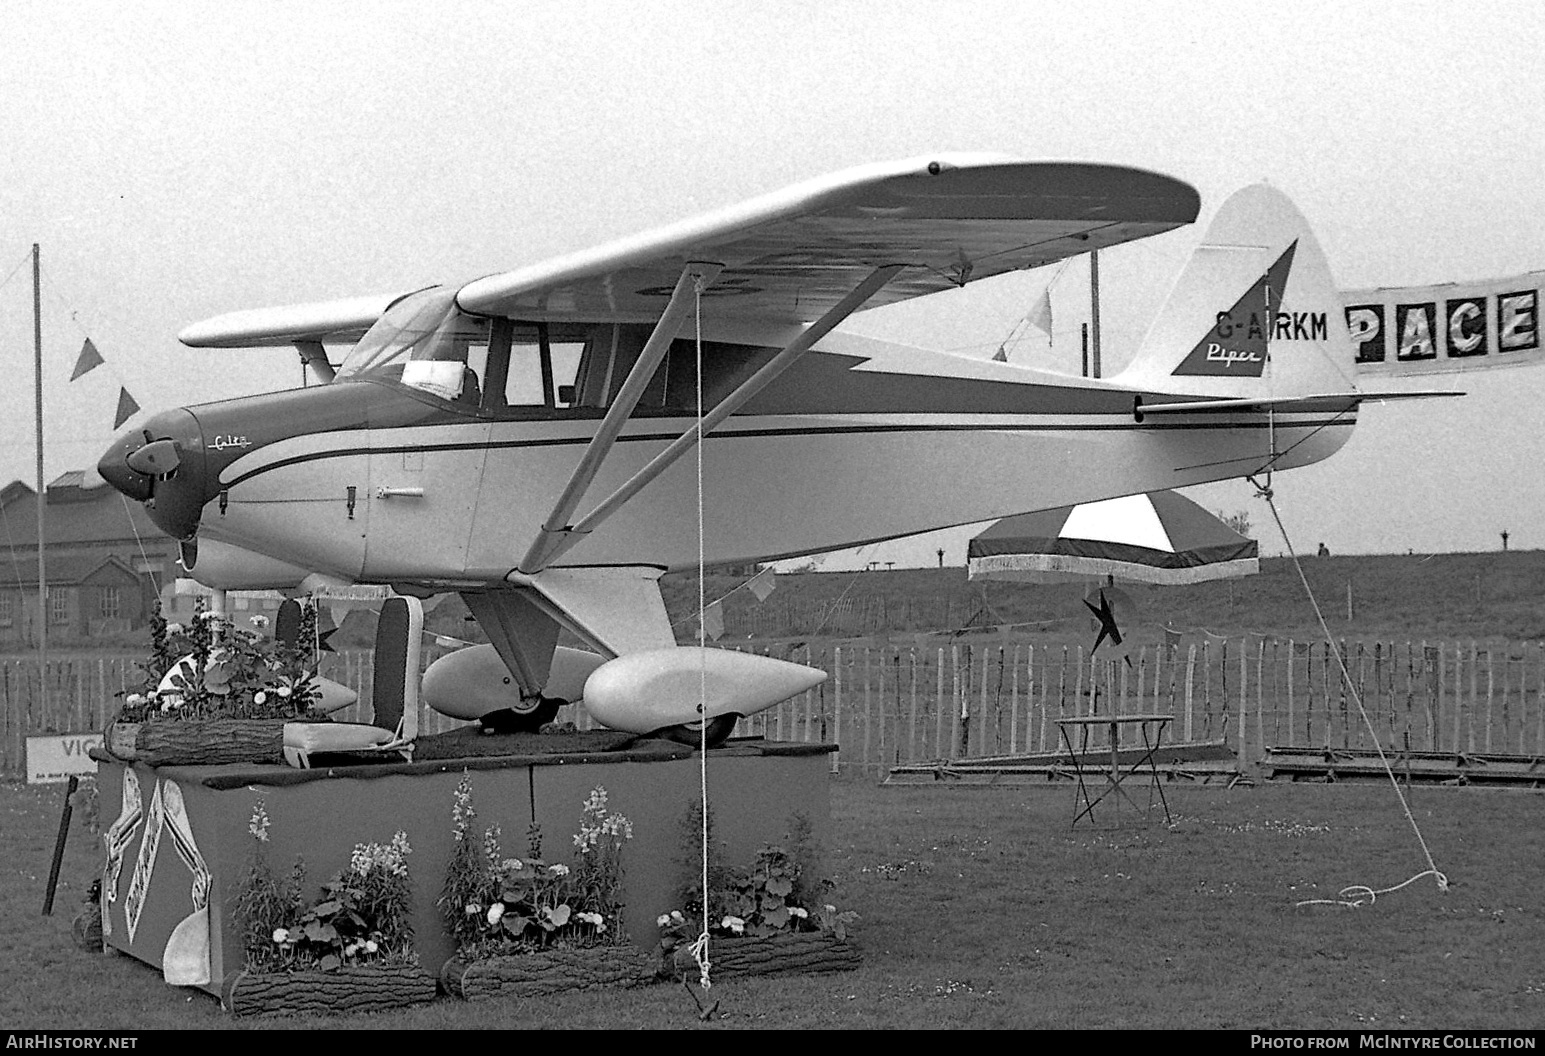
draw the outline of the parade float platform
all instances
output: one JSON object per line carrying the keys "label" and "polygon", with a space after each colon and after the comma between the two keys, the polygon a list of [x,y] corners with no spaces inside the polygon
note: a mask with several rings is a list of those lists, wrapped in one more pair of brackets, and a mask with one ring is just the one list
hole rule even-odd
{"label": "parade float platform", "polygon": [[[686,746],[603,731],[483,736],[473,728],[420,739],[412,762],[387,761],[303,768],[261,764],[146,766],[94,749],[108,850],[103,886],[104,944],[160,969],[175,928],[204,930],[200,885],[207,884],[208,973],[198,987],[219,996],[223,980],[243,967],[242,943],[234,912],[237,887],[254,850],[248,826],[260,797],[271,821],[265,853],[278,872],[303,858],[309,895],[346,866],[357,843],[387,843],[398,830],[405,831],[412,849],[408,862],[414,897],[412,921],[420,964],[433,974],[455,952],[437,907],[453,842],[453,792],[465,773],[471,779],[478,837],[491,823],[500,826],[504,856],[524,857],[529,827],[539,825],[547,861],[569,861],[583,803],[596,786],[605,786],[611,808],[632,820],[633,836],[624,849],[624,924],[633,943],[648,949],[658,940],[655,917],[677,906],[677,889],[696,869],[697,848],[686,836],[687,820],[699,797],[700,759]],[[830,837],[829,754],[836,746],[733,739],[707,754],[707,783],[716,841],[731,861],[749,861],[761,845],[785,843],[797,815],[808,819],[812,834],[824,844]]]}

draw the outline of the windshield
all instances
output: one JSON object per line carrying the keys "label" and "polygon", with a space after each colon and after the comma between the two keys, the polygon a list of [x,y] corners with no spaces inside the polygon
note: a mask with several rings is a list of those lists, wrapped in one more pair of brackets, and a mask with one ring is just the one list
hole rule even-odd
{"label": "windshield", "polygon": [[406,296],[392,305],[349,353],[337,373],[338,381],[357,380],[388,381],[414,388],[444,399],[478,403],[478,370],[486,358],[489,322],[465,315],[455,306],[455,289],[436,287]]}

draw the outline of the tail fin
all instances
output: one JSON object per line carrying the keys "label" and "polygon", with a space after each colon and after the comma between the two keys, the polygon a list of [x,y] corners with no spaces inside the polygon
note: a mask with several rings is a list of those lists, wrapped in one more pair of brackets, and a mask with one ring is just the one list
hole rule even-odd
{"label": "tail fin", "polygon": [[1225,398],[1275,396],[1352,391],[1354,352],[1328,265],[1306,221],[1285,195],[1260,183],[1235,193],[1222,205],[1128,368],[1112,380],[1116,384],[1167,393]]}

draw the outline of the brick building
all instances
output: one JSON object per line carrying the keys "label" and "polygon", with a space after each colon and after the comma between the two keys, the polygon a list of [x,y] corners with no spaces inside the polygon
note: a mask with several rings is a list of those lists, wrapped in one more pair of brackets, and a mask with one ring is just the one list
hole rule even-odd
{"label": "brick building", "polygon": [[[82,646],[125,643],[147,624],[157,595],[164,590],[169,593],[178,570],[176,545],[151,523],[138,503],[126,503],[121,495],[107,486],[83,487],[82,472],[66,473],[47,486],[44,505],[45,568],[47,583],[46,614],[49,644]],[[39,603],[37,573],[37,493],[19,480],[0,489],[0,531],[6,546],[0,557],[0,649],[19,649],[35,645]]]}

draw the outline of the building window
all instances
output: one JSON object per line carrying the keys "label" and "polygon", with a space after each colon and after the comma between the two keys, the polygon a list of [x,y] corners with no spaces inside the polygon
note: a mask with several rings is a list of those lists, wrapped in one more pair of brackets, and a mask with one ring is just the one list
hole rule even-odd
{"label": "building window", "polygon": [[70,620],[69,591],[65,588],[49,588],[48,593],[49,623],[54,624],[68,624]]}
{"label": "building window", "polygon": [[121,589],[117,586],[104,586],[99,589],[99,617],[106,619],[115,619],[119,617],[121,606]]}

